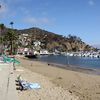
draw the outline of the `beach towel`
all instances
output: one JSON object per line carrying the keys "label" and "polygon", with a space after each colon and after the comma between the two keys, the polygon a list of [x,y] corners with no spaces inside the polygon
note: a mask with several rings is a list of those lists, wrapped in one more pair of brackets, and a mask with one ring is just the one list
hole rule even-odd
{"label": "beach towel", "polygon": [[20,81],[20,83],[22,87],[24,90],[29,89],[40,89],[41,88],[39,84],[40,83],[29,83],[25,81]]}
{"label": "beach towel", "polygon": [[41,88],[39,84],[40,83],[28,83],[29,87],[29,89],[40,89]]}
{"label": "beach towel", "polygon": [[20,74],[17,78],[18,81],[20,86],[22,87],[22,90],[33,89],[40,89],[41,87],[39,83],[31,83],[23,80]]}
{"label": "beach towel", "polygon": [[19,82],[22,87],[23,90],[30,89],[40,89],[41,87],[39,83],[31,83],[21,80]]}

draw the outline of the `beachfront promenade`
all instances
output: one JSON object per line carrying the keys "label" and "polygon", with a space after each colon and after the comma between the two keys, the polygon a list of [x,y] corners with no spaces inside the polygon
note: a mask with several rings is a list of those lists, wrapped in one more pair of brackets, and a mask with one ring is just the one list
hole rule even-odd
{"label": "beachfront promenade", "polygon": [[18,100],[18,97],[16,89],[15,81],[15,77],[13,71],[13,66],[10,62],[10,64],[2,63],[0,63],[0,100]]}

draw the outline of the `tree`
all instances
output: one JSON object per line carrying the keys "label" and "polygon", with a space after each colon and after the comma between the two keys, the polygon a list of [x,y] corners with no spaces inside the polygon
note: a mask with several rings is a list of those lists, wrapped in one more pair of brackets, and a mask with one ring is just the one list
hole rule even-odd
{"label": "tree", "polygon": [[10,45],[10,54],[14,54],[12,53],[16,50],[13,49],[16,47],[18,38],[18,34],[16,34],[13,30],[9,29],[7,33],[5,35],[5,41],[9,43],[6,45]]}
{"label": "tree", "polygon": [[4,34],[3,33],[4,28],[5,28],[4,24],[0,24],[0,35]]}
{"label": "tree", "polygon": [[3,37],[4,29],[5,28],[4,24],[0,24],[0,45],[1,53],[3,53],[4,45]]}
{"label": "tree", "polygon": [[13,26],[14,22],[10,22],[11,27],[13,30]]}
{"label": "tree", "polygon": [[71,42],[75,42],[76,41],[81,43],[82,42],[81,38],[74,35],[69,34],[68,36],[68,40]]}

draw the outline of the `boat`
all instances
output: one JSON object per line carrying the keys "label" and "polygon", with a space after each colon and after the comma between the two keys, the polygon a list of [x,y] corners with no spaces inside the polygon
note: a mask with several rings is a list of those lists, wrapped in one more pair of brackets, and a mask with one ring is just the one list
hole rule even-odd
{"label": "boat", "polygon": [[25,55],[25,57],[30,58],[37,58],[37,55]]}

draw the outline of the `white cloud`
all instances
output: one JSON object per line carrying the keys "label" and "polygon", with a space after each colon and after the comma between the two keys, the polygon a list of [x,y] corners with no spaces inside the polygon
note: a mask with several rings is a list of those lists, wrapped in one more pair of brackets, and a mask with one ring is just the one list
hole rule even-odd
{"label": "white cloud", "polygon": [[94,0],[89,0],[88,3],[91,7],[92,6],[95,4]]}
{"label": "white cloud", "polygon": [[24,23],[25,22],[29,24],[34,24],[38,25],[42,24],[51,25],[52,24],[52,20],[51,20],[47,18],[39,18],[31,17],[27,17],[24,19]]}
{"label": "white cloud", "polygon": [[8,8],[6,4],[2,2],[0,2],[0,15],[5,14],[8,10]]}
{"label": "white cloud", "polygon": [[3,18],[7,17],[5,16],[8,15],[8,7],[6,3],[0,1],[0,19]]}

